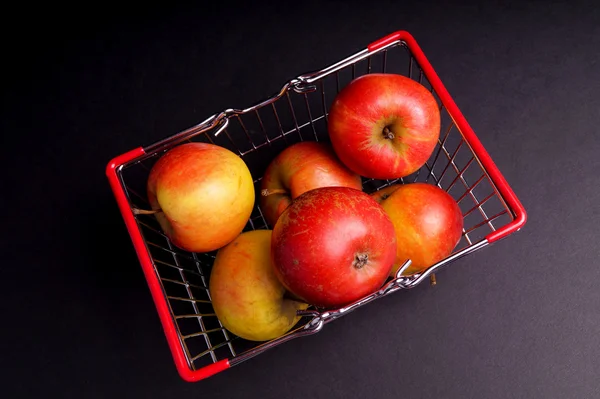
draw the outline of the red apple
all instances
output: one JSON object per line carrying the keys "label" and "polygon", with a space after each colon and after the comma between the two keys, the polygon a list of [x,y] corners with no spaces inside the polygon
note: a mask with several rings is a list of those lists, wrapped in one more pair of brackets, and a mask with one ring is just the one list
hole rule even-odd
{"label": "red apple", "polygon": [[427,268],[450,255],[461,239],[463,226],[463,218],[461,210],[455,200],[447,193],[435,185],[423,183],[411,183],[409,184],[395,184],[372,194],[373,198],[380,203],[392,221],[396,233],[397,243],[396,260],[391,275],[394,276],[398,269],[409,259],[413,262],[402,275],[410,275],[423,271]]}
{"label": "red apple", "polygon": [[440,113],[437,102],[429,90],[419,83],[402,75],[381,73],[373,73],[356,78],[340,91],[333,101],[328,118],[328,130],[333,147],[340,160],[353,171],[363,176],[378,179],[394,179],[407,176],[419,169],[432,154],[440,133]]}
{"label": "red apple", "polygon": [[320,307],[329,308],[343,306],[379,289],[387,279],[394,262],[396,251],[396,240],[393,224],[380,205],[367,194],[359,190],[345,187],[324,187],[308,191],[298,197],[282,214],[275,225],[272,234],[272,257],[276,274],[284,286],[297,297],[310,304]]}
{"label": "red apple", "polygon": [[309,190],[322,187],[335,186],[349,187],[362,190],[362,178],[348,169],[337,157],[329,143],[307,141],[294,144],[282,151],[268,166],[261,183],[261,196],[260,201],[261,209],[268,224],[273,227],[276,221],[283,211],[291,204],[292,200]]}
{"label": "red apple", "polygon": [[237,155],[223,147],[205,143],[186,143],[173,148],[166,153],[156,162],[151,171],[147,183],[147,194],[152,208],[161,210],[156,216],[164,232],[177,247],[194,252],[208,252],[222,247],[233,240],[240,234],[247,223],[254,205],[255,197],[253,179],[244,161]]}

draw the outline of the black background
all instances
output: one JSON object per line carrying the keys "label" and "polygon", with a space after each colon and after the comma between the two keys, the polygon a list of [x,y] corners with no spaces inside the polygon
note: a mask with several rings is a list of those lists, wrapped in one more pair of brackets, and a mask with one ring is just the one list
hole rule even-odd
{"label": "black background", "polygon": [[[1,396],[11,398],[56,394],[60,397],[237,398],[259,397],[464,398],[600,398],[600,301],[598,255],[600,139],[600,8],[589,2],[536,1],[477,5],[470,2],[301,2],[291,4],[234,3],[127,7],[123,4],[95,3],[23,7],[3,11],[2,167],[2,285]],[[304,72],[319,69],[365,47],[370,42],[400,28],[413,33],[442,80],[530,214],[524,230],[458,262],[438,274],[438,285],[393,294],[329,325],[317,335],[290,342],[205,381],[193,384],[183,382],[176,373],[150,294],[104,174],[105,164],[115,155],[169,136],[227,107],[244,107],[277,91],[285,80]]]}

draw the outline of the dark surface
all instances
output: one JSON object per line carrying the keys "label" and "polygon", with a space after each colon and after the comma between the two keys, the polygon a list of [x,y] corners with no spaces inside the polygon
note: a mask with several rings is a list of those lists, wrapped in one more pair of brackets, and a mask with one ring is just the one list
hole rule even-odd
{"label": "dark surface", "polygon": [[[535,2],[506,6],[387,2],[305,2],[294,7],[255,5],[126,10],[102,4],[67,18],[67,8],[5,12],[5,28],[2,122],[2,193],[4,216],[2,262],[2,397],[13,398],[56,394],[60,397],[245,398],[343,398],[600,398],[600,305],[598,247],[600,191],[598,187],[600,106],[600,9],[589,3]],[[456,263],[439,274],[436,288],[427,285],[383,299],[331,324],[315,336],[293,341],[206,381],[190,385],[178,377],[143,276],[103,172],[108,159],[139,145],[146,145],[188,127],[227,107],[244,107],[275,92],[290,77],[328,65],[397,29],[406,29],[415,36],[466,117],[525,206],[530,218],[523,231]]]}

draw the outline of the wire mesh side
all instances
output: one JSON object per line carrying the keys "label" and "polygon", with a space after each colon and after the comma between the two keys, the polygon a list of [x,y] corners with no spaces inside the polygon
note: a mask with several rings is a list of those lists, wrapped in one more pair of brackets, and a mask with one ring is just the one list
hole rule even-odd
{"label": "wire mesh side", "polygon": [[[336,94],[352,80],[361,75],[379,72],[396,73],[411,77],[429,89],[437,100],[440,107],[442,122],[439,140],[430,158],[420,170],[402,179],[386,180],[363,179],[364,191],[371,193],[393,184],[424,182],[437,185],[448,192],[458,203],[463,213],[464,221],[463,237],[453,253],[461,251],[480,241],[489,233],[511,221],[512,215],[466,141],[439,99],[423,72],[406,47],[399,45],[378,52],[316,81],[313,90],[294,91],[293,87],[276,100],[245,113],[232,115],[218,135],[207,132],[194,136],[188,140],[206,142],[222,146],[240,155],[248,166],[254,178],[255,192],[260,194],[260,182],[266,168],[276,155],[288,146],[301,141],[316,141],[329,142],[327,127],[328,110]],[[215,253],[189,253],[172,246],[153,215],[137,215],[137,221],[165,293],[190,367],[196,369],[216,361],[246,353],[259,344],[241,339],[225,330],[215,315],[211,305],[208,284]],[[125,168],[122,174],[131,206],[148,208],[145,185],[150,170],[163,151]],[[244,231],[268,228],[257,198],[255,206]]]}

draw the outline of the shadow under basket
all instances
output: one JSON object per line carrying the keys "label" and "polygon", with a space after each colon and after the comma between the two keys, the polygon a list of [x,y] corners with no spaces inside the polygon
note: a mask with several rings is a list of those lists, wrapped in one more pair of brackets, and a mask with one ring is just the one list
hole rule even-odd
{"label": "shadow under basket", "polygon": [[[289,340],[318,332],[324,325],[371,301],[399,290],[412,288],[431,276],[440,267],[519,230],[526,222],[525,210],[466,121],[413,37],[407,31],[397,31],[368,45],[365,49],[319,71],[302,75],[287,82],[277,94],[246,109],[229,109],[212,116],[198,125],[146,147],[140,147],[114,158],[107,166],[106,173],[146,278],[179,374],[185,381],[197,381],[211,376]],[[464,229],[460,242],[451,255],[421,273],[408,277],[390,278],[381,289],[343,308],[325,312],[313,307],[302,313],[302,320],[286,335],[268,342],[250,342],[236,336],[223,328],[212,307],[208,283],[215,253],[188,253],[174,246],[165,235],[153,215],[135,214],[134,208],[148,209],[146,182],[152,166],[164,152],[182,143],[198,141],[223,146],[238,154],[247,164],[254,178],[256,193],[260,193],[261,176],[274,157],[289,145],[308,140],[328,142],[327,124],[328,110],[336,94],[355,77],[376,72],[403,74],[419,82],[431,91],[438,103],[441,113],[441,128],[439,140],[429,160],[413,175],[397,180],[363,179],[364,191],[370,193],[396,183],[423,182],[436,185],[445,190],[458,202],[464,218]],[[257,198],[255,207],[244,231],[268,228]]]}

